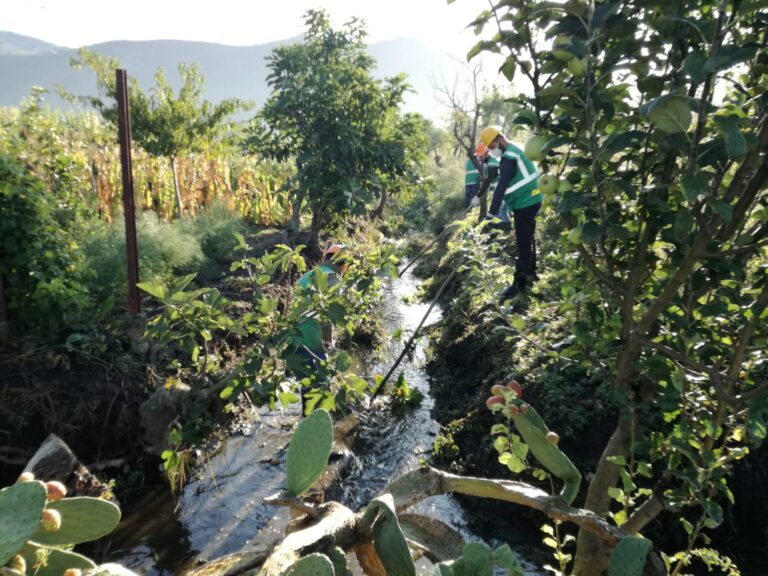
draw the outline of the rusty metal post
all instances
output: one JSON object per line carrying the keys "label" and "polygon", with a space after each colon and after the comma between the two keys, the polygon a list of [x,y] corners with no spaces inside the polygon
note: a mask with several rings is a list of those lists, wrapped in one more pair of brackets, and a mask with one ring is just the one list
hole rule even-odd
{"label": "rusty metal post", "polygon": [[140,312],[139,294],[137,285],[139,280],[138,257],[133,180],[132,171],[131,142],[130,114],[128,98],[128,91],[127,72],[122,69],[116,69],[116,79],[118,114],[118,125],[122,170],[123,196],[128,274],[128,300],[129,314],[136,317]]}

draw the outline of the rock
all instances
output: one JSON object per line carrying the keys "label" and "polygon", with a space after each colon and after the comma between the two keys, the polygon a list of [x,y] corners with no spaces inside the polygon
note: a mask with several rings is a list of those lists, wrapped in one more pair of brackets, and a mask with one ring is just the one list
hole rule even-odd
{"label": "rock", "polygon": [[177,383],[172,386],[164,386],[159,388],[141,405],[139,410],[144,442],[146,451],[155,455],[161,455],[168,447],[166,442],[168,429],[172,423],[184,415],[191,389],[187,384]]}
{"label": "rock", "polygon": [[70,496],[84,496],[103,497],[115,501],[109,488],[100,481],[82,464],[63,440],[54,434],[50,434],[29,461],[23,472],[32,472],[36,479],[46,482],[53,480],[61,482],[65,485]]}

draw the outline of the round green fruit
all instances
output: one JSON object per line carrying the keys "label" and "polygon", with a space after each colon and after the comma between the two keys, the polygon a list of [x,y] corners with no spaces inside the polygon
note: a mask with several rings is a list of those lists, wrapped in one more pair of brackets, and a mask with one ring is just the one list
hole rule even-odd
{"label": "round green fruit", "polygon": [[690,127],[692,120],[692,113],[685,99],[676,97],[668,100],[653,107],[649,113],[649,117],[652,123],[660,130],[670,133],[686,132]]}
{"label": "round green fruit", "polygon": [[567,35],[558,35],[553,42],[551,54],[557,59],[564,62],[567,62],[576,57],[573,53],[567,50],[559,50],[557,46],[567,45],[571,45],[572,41],[571,37]]}
{"label": "round green fruit", "polygon": [[580,244],[582,236],[582,230],[579,226],[571,230],[568,235],[568,240],[573,244]]}
{"label": "round green fruit", "polygon": [[567,61],[567,67],[573,76],[579,78],[583,76],[586,70],[587,63],[586,58],[582,59],[576,58],[575,57]]}
{"label": "round green fruit", "polygon": [[558,189],[559,185],[559,180],[556,176],[549,174],[545,174],[540,176],[538,180],[538,187],[540,191],[544,194],[551,194],[555,193]]}
{"label": "round green fruit", "polygon": [[524,152],[528,159],[534,161],[542,160],[543,155],[542,150],[547,141],[547,139],[542,136],[537,135],[533,135],[526,139],[524,146]]}

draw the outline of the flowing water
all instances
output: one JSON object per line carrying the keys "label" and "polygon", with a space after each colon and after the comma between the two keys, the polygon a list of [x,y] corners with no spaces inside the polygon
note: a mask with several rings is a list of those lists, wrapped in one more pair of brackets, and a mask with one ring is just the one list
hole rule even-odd
{"label": "flowing water", "polygon": [[[228,438],[217,452],[201,466],[174,503],[165,487],[135,506],[137,515],[127,517],[113,538],[109,560],[119,562],[141,574],[156,575],[181,574],[201,562],[237,551],[258,551],[268,549],[281,539],[288,521],[288,509],[263,504],[261,500],[283,488],[286,447],[292,426],[298,417],[298,407],[291,410],[268,412],[264,410],[239,433]],[[419,389],[425,400],[416,408],[395,416],[389,409],[373,409],[361,413],[352,457],[339,478],[327,488],[326,497],[358,510],[375,496],[398,474],[419,466],[421,460],[428,457],[440,426],[430,416],[434,404],[424,369],[424,339],[418,339],[413,351],[400,365],[409,387]],[[403,338],[390,340],[378,354],[366,354],[358,359],[360,374],[372,379],[375,374],[384,374],[399,355],[408,337],[417,326],[428,309],[428,305],[412,302],[419,282],[408,272],[404,277],[387,285],[381,311],[387,335],[402,330]],[[467,529],[467,515],[459,503],[449,495],[430,497],[410,510],[443,520],[460,532],[467,541],[480,540]],[[440,311],[434,307],[426,325],[439,319]],[[529,567],[529,574],[540,574]]]}

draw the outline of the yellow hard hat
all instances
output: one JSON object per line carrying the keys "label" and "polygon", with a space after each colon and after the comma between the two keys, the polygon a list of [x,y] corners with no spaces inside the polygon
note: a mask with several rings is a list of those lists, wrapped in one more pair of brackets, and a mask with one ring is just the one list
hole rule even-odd
{"label": "yellow hard hat", "polygon": [[501,127],[493,125],[485,128],[481,131],[480,135],[480,139],[482,143],[489,147],[496,137],[500,135],[502,131]]}

